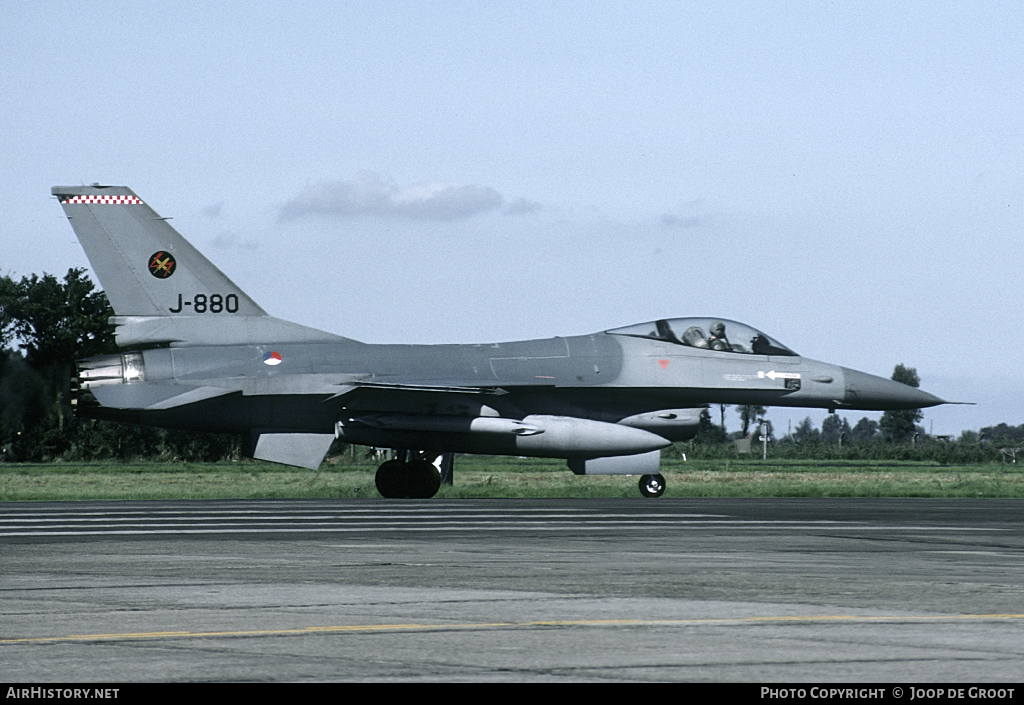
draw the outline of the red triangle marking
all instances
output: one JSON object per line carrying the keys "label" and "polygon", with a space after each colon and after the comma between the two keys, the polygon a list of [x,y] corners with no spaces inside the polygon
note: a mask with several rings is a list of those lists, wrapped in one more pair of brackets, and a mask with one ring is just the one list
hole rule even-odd
{"label": "red triangle marking", "polygon": [[658,362],[662,369],[667,369],[668,366],[670,361],[666,359],[659,359]]}

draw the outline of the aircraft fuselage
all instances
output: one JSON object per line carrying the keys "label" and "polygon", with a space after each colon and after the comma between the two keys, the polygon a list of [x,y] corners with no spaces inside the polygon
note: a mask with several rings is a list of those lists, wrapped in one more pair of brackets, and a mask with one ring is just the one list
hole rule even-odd
{"label": "aircraft fuselage", "polygon": [[[934,403],[935,397],[895,382],[797,356],[734,354],[603,332],[589,335],[494,344],[414,345],[372,345],[353,341],[162,348],[97,358],[82,363],[82,369],[114,370],[102,378],[84,373],[82,383],[102,405],[80,407],[84,415],[167,427],[237,433],[264,428],[335,435],[363,445],[570,457],[637,453],[695,435],[701,406],[717,403],[854,409],[915,408]],[[591,440],[567,447],[529,446],[529,432],[501,422],[522,423],[529,417],[547,417],[545,442],[552,442],[552,419],[562,419]],[[604,423],[647,432],[603,443],[598,439],[613,432]]]}
{"label": "aircraft fuselage", "polygon": [[246,452],[255,458],[317,469],[335,440],[394,449],[402,456],[381,464],[375,482],[383,497],[432,496],[439,484],[434,463],[440,455],[461,452],[566,458],[573,473],[641,474],[640,489],[646,496],[660,496],[666,485],[658,470],[661,448],[696,434],[705,405],[726,404],[872,410],[918,408],[944,403],[936,397],[890,380],[802,357],[770,337],[742,323],[715,318],[668,318],[587,335],[480,345],[369,345],[272,317],[128,187],[92,185],[53,188],[113,307],[116,343],[130,352],[79,361],[80,415],[190,430],[241,433],[249,438]]}

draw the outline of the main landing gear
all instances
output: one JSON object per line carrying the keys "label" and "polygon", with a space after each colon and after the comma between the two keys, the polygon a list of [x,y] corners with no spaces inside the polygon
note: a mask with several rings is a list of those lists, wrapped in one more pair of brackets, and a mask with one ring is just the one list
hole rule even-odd
{"label": "main landing gear", "polygon": [[651,474],[641,476],[639,483],[640,492],[646,497],[651,498],[656,498],[661,496],[664,492],[666,488],[666,482],[664,477],[659,473],[651,475]]}
{"label": "main landing gear", "polygon": [[378,491],[384,498],[407,498],[424,499],[433,497],[440,488],[441,480],[440,473],[432,461],[436,460],[437,454],[420,453],[412,451],[401,451],[398,459],[387,461],[380,465],[376,473],[375,482]]}

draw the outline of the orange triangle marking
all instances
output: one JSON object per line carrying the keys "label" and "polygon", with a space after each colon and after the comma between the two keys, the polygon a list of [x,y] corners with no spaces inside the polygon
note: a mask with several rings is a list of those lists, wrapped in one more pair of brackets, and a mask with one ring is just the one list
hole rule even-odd
{"label": "orange triangle marking", "polygon": [[662,369],[667,369],[668,366],[670,361],[666,359],[659,359],[658,362]]}

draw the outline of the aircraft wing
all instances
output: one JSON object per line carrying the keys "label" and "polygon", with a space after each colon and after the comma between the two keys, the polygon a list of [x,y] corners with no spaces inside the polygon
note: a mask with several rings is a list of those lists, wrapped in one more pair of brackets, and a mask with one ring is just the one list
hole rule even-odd
{"label": "aircraft wing", "polygon": [[348,389],[337,393],[335,397],[350,393],[356,389],[377,390],[389,390],[405,392],[417,392],[467,394],[496,395],[503,395],[509,393],[505,389],[496,386],[464,385],[407,384],[401,383],[366,382],[357,382]]}
{"label": "aircraft wing", "polygon": [[213,386],[172,384],[144,383],[142,384],[122,384],[97,386],[89,389],[103,407],[118,409],[164,410],[238,392],[238,390]]}

